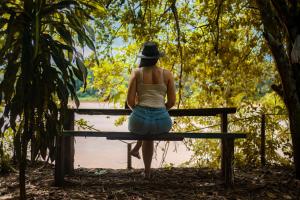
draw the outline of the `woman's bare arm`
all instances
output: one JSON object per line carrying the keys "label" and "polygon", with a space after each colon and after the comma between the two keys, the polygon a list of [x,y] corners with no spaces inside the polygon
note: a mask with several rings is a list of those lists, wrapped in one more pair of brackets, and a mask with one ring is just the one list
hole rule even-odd
{"label": "woman's bare arm", "polygon": [[168,110],[174,106],[176,101],[176,92],[174,80],[172,73],[168,71],[166,71],[167,73],[168,78],[167,89],[167,98],[166,109]]}
{"label": "woman's bare arm", "polygon": [[134,70],[131,75],[129,82],[127,96],[127,104],[131,110],[132,109],[135,107],[136,101],[136,91],[137,93],[136,88],[136,71]]}

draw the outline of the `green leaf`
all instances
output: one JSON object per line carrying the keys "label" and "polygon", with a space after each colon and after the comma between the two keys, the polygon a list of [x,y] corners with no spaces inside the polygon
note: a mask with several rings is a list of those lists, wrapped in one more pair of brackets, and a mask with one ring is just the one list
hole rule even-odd
{"label": "green leaf", "polygon": [[76,63],[77,67],[81,70],[83,79],[84,87],[85,89],[86,87],[86,83],[87,73],[87,69],[82,61],[78,58],[76,58]]}
{"label": "green leaf", "polygon": [[16,27],[14,25],[14,21],[15,19],[13,15],[11,15],[8,22],[8,26],[6,32],[6,34],[5,43],[0,51],[0,58],[3,58],[5,54],[6,54],[8,49],[10,48],[14,38],[13,37],[15,33],[16,29]]}
{"label": "green leaf", "polygon": [[75,75],[80,81],[84,82],[83,75],[80,69],[76,68],[73,68],[73,71]]}
{"label": "green leaf", "polygon": [[41,16],[46,16],[59,11],[60,10],[66,8],[70,8],[71,5],[78,6],[79,6],[78,2],[73,0],[65,0],[58,3],[55,3],[51,5],[47,6],[41,10]]}
{"label": "green leaf", "polygon": [[80,104],[79,100],[76,94],[76,90],[74,86],[72,84],[68,83],[67,84],[68,88],[71,93],[71,96],[72,98],[75,102],[76,108],[78,108]]}
{"label": "green leaf", "polygon": [[67,105],[68,101],[69,92],[68,91],[66,88],[66,86],[62,80],[58,79],[57,82],[57,90],[58,88],[57,93],[59,98],[63,104]]}
{"label": "green leaf", "polygon": [[84,26],[87,31],[88,32],[90,37],[91,37],[92,41],[95,41],[95,33],[93,28],[86,24]]}
{"label": "green leaf", "polygon": [[58,24],[54,23],[54,26],[55,28],[62,38],[66,43],[67,44],[71,46],[73,45],[72,35],[71,34],[64,25],[65,24]]}
{"label": "green leaf", "polygon": [[2,19],[1,17],[0,22],[0,29],[2,29],[2,27],[8,23],[8,20],[6,19]]}
{"label": "green leaf", "polygon": [[9,102],[12,96],[13,95],[15,82],[17,78],[17,73],[20,67],[21,66],[15,63],[14,64],[12,60],[9,60],[7,67],[7,68],[4,74],[4,78],[2,82],[1,83],[1,88],[4,93],[4,96],[5,102]]}

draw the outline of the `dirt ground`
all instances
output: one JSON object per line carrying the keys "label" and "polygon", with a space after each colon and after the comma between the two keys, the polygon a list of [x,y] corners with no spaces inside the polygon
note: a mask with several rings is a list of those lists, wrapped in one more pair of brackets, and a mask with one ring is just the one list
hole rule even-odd
{"label": "dirt ground", "polygon": [[[225,190],[219,170],[188,168],[168,168],[154,169],[151,180],[145,180],[142,175],[142,169],[137,169],[129,170],[123,169],[119,170],[111,169],[76,169],[74,174],[65,178],[66,182],[64,187],[60,188],[53,186],[53,165],[42,166],[41,164],[29,167],[27,174],[27,189],[28,199],[80,199],[89,200],[93,199],[136,200],[153,200],[160,199],[164,200],[171,199],[181,200],[198,199],[212,200],[227,199],[235,200],[242,199],[300,199],[300,181],[293,178],[293,170],[288,168],[279,167],[275,167],[264,169],[237,169],[235,172],[235,184],[233,188]],[[17,172],[4,175],[0,175],[0,199],[18,199],[18,185]]]}

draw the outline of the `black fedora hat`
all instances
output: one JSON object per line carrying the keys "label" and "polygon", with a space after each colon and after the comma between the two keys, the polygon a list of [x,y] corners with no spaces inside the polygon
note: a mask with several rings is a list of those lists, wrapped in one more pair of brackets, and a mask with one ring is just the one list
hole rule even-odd
{"label": "black fedora hat", "polygon": [[148,59],[158,59],[160,57],[164,56],[164,53],[160,52],[158,49],[158,47],[156,43],[152,42],[145,42],[143,45],[142,50],[138,55],[139,58]]}

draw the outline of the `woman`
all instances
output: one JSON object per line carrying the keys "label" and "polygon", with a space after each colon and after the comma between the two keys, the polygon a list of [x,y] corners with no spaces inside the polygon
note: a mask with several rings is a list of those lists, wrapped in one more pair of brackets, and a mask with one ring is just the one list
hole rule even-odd
{"label": "woman", "polygon": [[[152,42],[145,42],[142,50],[138,57],[141,59],[139,68],[133,71],[129,82],[127,98],[127,104],[133,111],[129,118],[129,131],[138,134],[160,134],[169,132],[172,126],[172,122],[167,110],[174,106],[176,98],[174,80],[172,74],[167,70],[157,66],[158,59],[163,55],[158,49],[157,44]],[[150,171],[153,153],[153,141],[146,140],[144,141],[138,141],[136,145],[131,151],[131,155],[140,159],[139,150],[142,146],[142,152],[145,169],[145,178],[150,178]],[[165,102],[165,96],[167,96],[167,102]]]}

